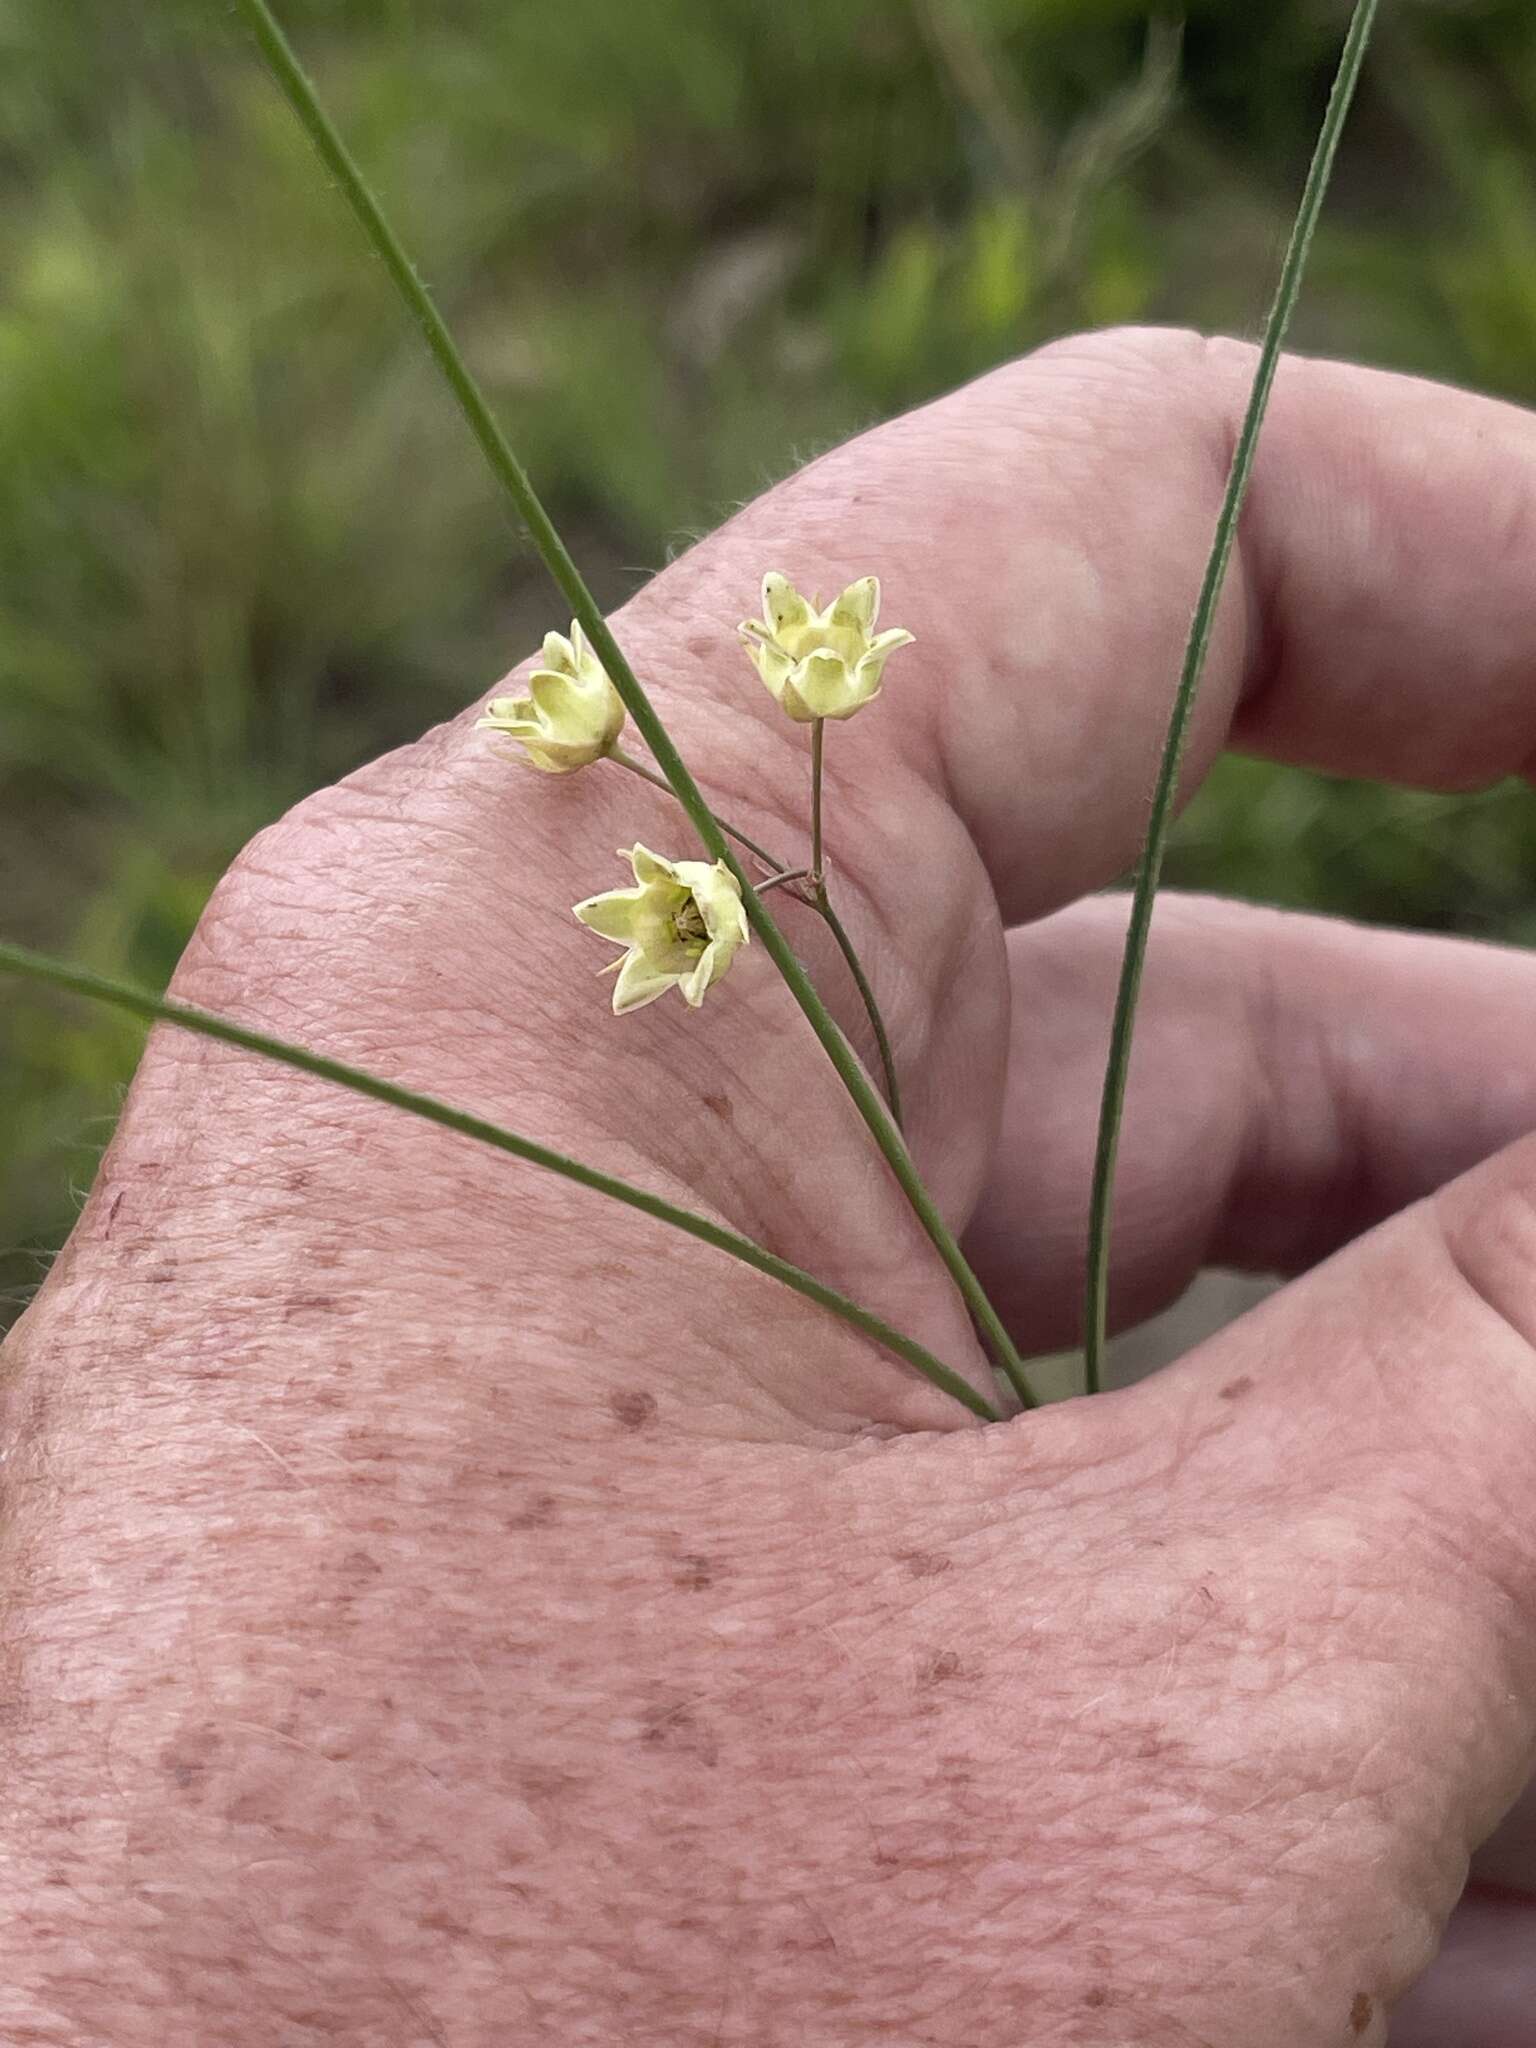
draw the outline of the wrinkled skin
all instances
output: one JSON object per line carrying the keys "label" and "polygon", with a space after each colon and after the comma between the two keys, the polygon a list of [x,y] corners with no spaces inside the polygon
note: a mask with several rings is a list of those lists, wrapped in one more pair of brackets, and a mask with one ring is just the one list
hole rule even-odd
{"label": "wrinkled skin", "polygon": [[[5,1354],[0,2037],[10,2048],[403,2048],[596,2043],[651,2048],[1354,2048],[1508,2048],[1534,2039],[1536,1825],[1503,1824],[1421,1989],[1468,1870],[1529,1776],[1536,1709],[1536,1144],[1536,964],[1495,950],[1173,899],[1159,911],[1125,1145],[1117,1319],[1146,1315],[1211,1259],[1304,1275],[1195,1355],[1134,1390],[986,1428],[814,1309],[698,1245],[456,1138],[224,1048],[159,1031],[72,1243]],[[1252,357],[1241,345],[1139,331],[1062,344],[819,460],[663,573],[615,627],[719,805],[759,839],[803,849],[805,736],[777,714],[732,639],[766,565],[825,591],[873,568],[918,646],[893,660],[883,701],[829,747],[829,829],[842,899],[893,1025],[920,1162],[1029,1347],[1062,1342],[1074,1319],[1091,1126],[1124,905],[1078,901],[1129,863]],[[179,994],[427,1088],[723,1216],[877,1306],[985,1385],[969,1327],[819,1051],[755,946],[695,1017],[671,998],[618,1023],[569,904],[612,882],[614,845],[693,852],[675,806],[610,767],[562,781],[514,770],[465,718],[309,801],[253,844],[218,891],[176,981]],[[1461,790],[1527,767],[1536,748],[1536,420],[1490,401],[1335,365],[1290,361],[1282,373],[1190,748],[1190,786],[1224,743],[1390,780]],[[859,1014],[805,911],[781,912],[858,1043]]]}

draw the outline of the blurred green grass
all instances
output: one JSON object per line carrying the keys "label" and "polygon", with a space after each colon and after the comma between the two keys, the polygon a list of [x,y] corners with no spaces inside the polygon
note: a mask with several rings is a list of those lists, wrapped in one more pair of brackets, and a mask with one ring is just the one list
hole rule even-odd
{"label": "blurred green grass", "polygon": [[[1132,318],[1256,332],[1345,21],[1345,0],[1284,0],[1259,12],[1195,0],[1176,32],[1125,0],[647,0],[290,0],[283,13],[606,602],[805,455],[1064,330]],[[211,884],[245,838],[306,791],[459,707],[556,621],[541,573],[507,523],[415,340],[226,11],[208,1],[0,0],[0,919],[7,933],[156,986],[166,979]],[[1526,4],[1400,4],[1387,11],[1295,339],[1536,401],[1536,22]],[[1526,940],[1535,936],[1536,817],[1515,786],[1452,802],[1229,760],[1183,822],[1172,880],[1355,915]],[[135,1029],[0,992],[0,1318],[23,1302],[68,1226],[137,1055]]]}

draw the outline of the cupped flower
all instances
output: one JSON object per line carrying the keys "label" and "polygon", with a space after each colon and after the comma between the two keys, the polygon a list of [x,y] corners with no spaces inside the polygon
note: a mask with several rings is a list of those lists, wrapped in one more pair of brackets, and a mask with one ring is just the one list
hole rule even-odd
{"label": "cupped flower", "polygon": [[781,573],[768,572],[762,586],[763,618],[743,621],[738,630],[763,682],[787,714],[798,722],[849,718],[879,693],[885,661],[894,649],[913,643],[914,635],[900,628],[874,633],[880,602],[879,579],[869,575],[851,584],[823,610],[805,599]]}
{"label": "cupped flower", "polygon": [[748,943],[750,935],[738,883],[723,862],[669,861],[638,844],[619,853],[630,862],[637,886],[596,895],[574,906],[574,914],[583,924],[627,949],[617,968],[612,1008],[617,1016],[645,1006],[676,985],[689,1005],[698,1008],[710,987],[726,973],[738,948]]}
{"label": "cupped flower", "polygon": [[527,696],[493,698],[477,725],[508,734],[523,747],[531,764],[544,773],[571,773],[608,755],[616,745],[625,724],[625,707],[609,676],[585,640],[579,625],[573,621],[570,639],[551,631],[543,642],[543,664],[529,675]]}

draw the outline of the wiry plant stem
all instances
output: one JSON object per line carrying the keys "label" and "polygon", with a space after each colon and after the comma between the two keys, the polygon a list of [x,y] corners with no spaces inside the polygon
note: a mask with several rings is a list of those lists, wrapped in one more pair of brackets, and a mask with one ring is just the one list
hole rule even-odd
{"label": "wiry plant stem", "polygon": [[1146,839],[1137,874],[1114,1009],[1099,1120],[1090,1199],[1084,1327],[1086,1391],[1099,1391],[1107,1334],[1107,1298],[1114,1177],[1135,1018],[1152,914],[1173,817],[1180,772],[1192,713],[1259,436],[1290,317],[1296,303],[1310,247],[1377,10],[1377,0],[1357,0],[1286,252],[1195,608],[1154,791]]}
{"label": "wiry plant stem", "polygon": [[[676,793],[666,779],[637,759],[620,746],[615,746],[606,758],[675,800]],[[735,826],[716,816],[721,832],[751,853],[762,863],[770,874],[782,873],[782,864],[757,842]]]}
{"label": "wiry plant stem", "polygon": [[923,1228],[953,1279],[994,1356],[1025,1406],[1036,1405],[1017,1349],[916,1169],[899,1129],[729,846],[712,811],[631,668],[452,338],[451,333],[264,0],[238,0],[269,69],[338,185],[421,330],[493,473],[517,509],[537,549],[608,674],[653,757],[711,856],[728,864],[741,886],[744,907],[765,948],[830,1060]]}
{"label": "wiry plant stem", "polygon": [[997,1420],[995,1409],[957,1374],[912,1339],[812,1275],[735,1232],[629,1182],[603,1172],[448,1103],[190,1005],[166,999],[5,942],[0,942],[0,973],[9,973],[104,1003],[151,1022],[162,1022],[252,1052],[478,1141],[604,1195],[687,1234],[778,1281],[837,1316],[913,1366],[939,1388],[985,1421]]}
{"label": "wiry plant stem", "polygon": [[824,883],[823,820],[824,721],[818,717],[811,724],[811,869],[813,885],[819,893]]}
{"label": "wiry plant stem", "polygon": [[904,1129],[902,1101],[893,1054],[880,1008],[849,934],[832,906],[824,881],[812,905],[821,915],[841,953],[863,1002],[874,1036],[891,1116],[899,1129]]}

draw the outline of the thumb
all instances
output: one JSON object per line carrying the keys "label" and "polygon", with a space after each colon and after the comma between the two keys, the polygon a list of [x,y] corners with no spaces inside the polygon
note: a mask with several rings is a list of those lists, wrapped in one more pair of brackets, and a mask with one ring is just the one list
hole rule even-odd
{"label": "thumb", "polygon": [[[1115,1400],[1145,1404],[1136,1436],[1176,1448],[1166,1495],[1173,1519],[1191,1514],[1238,1537],[1224,1579],[1239,1633],[1262,1670],[1232,1669],[1232,1691],[1254,1690],[1248,1742],[1263,1741],[1277,1783],[1292,1764],[1328,1779],[1321,1836],[1346,1823],[1324,1863],[1333,1878],[1352,1869],[1390,1905],[1379,1988],[1387,2005],[1424,1964],[1466,1877],[1467,1860],[1514,1801],[1531,1770],[1536,1722],[1536,1352],[1536,1140],[1525,1140],[1396,1217],[1280,1293],[1152,1381]],[[1486,2047],[1469,2010],[1466,2031],[1445,2036],[1438,2048]],[[1501,1880],[1536,1887],[1536,1856],[1528,1874],[1501,1868]]]}

